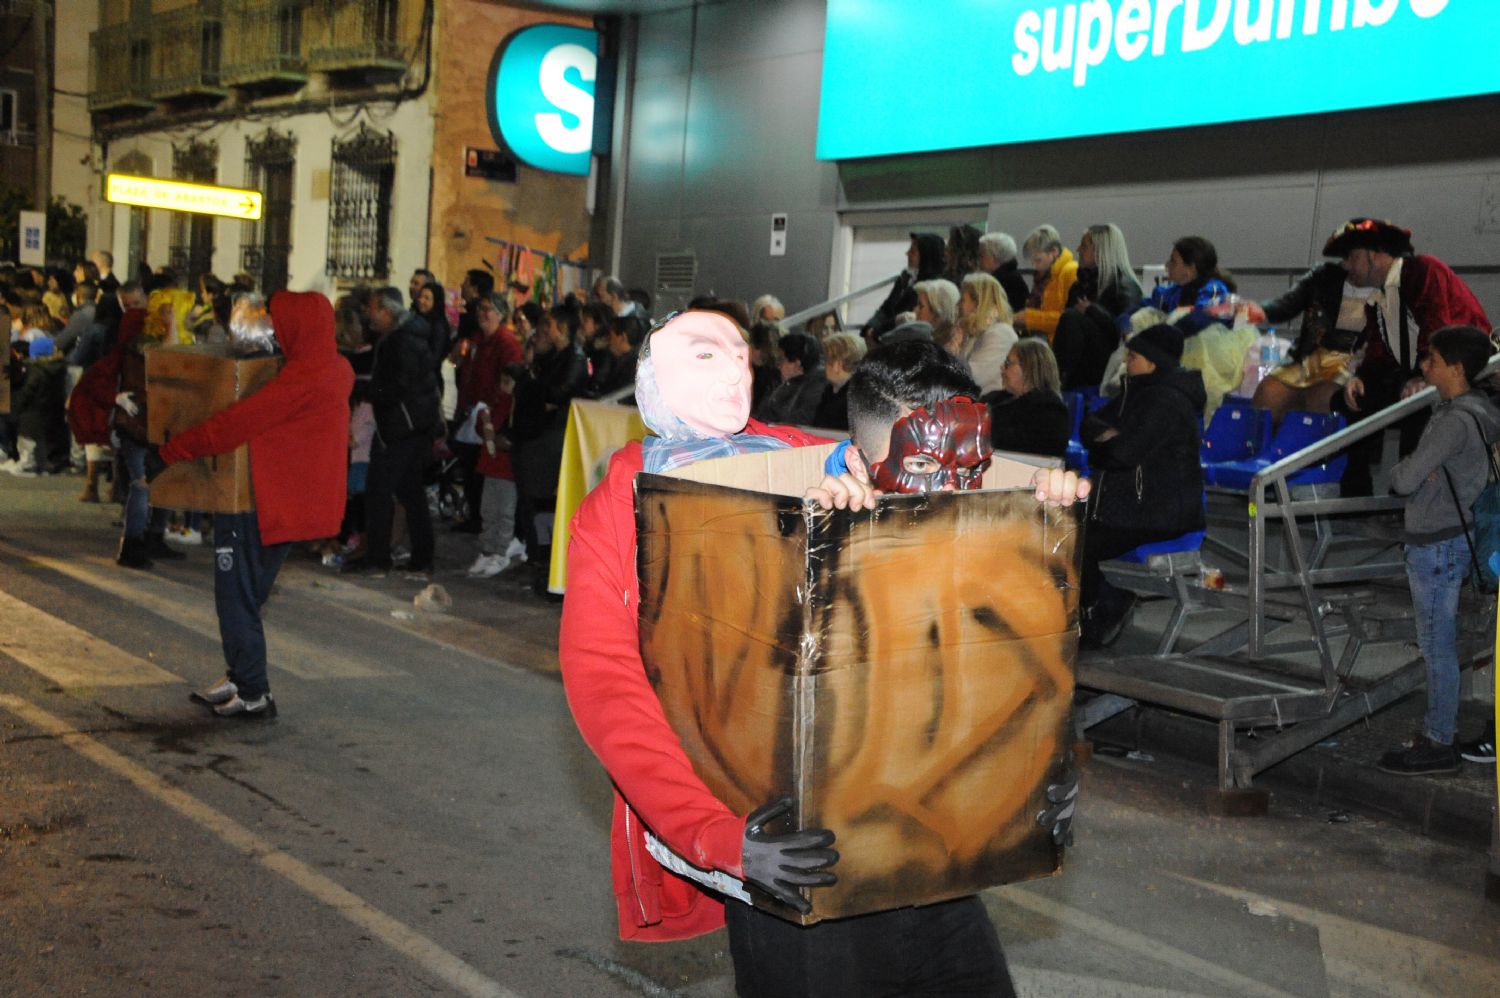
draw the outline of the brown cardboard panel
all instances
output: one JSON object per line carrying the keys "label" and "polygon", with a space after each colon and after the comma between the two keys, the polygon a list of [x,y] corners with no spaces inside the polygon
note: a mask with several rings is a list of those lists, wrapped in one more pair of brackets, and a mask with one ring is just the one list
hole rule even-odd
{"label": "brown cardboard panel", "polygon": [[[822,481],[824,461],[838,444],[793,448],[700,461],[666,472],[666,477],[787,496],[801,497],[809,487]],[[1030,485],[1037,469],[1044,467],[1061,467],[1061,461],[1036,455],[997,452],[983,478],[984,489],[1024,488]]]}
{"label": "brown cardboard panel", "polygon": [[[727,806],[742,813],[785,793],[798,801],[798,827],[826,826],[837,834],[839,884],[808,893],[814,911],[805,918],[756,893],[756,905],[802,924],[949,898],[1057,871],[1061,857],[1034,818],[1068,748],[1077,613],[1076,512],[1037,505],[1029,489],[883,497],[874,512],[825,511],[786,496],[643,475],[637,481],[642,654],[667,716],[699,774]],[[767,454],[701,464],[741,461],[746,477],[762,475]]]}
{"label": "brown cardboard panel", "polygon": [[3,334],[4,343],[0,345],[6,348],[0,350],[0,414],[9,414],[11,410],[10,363],[9,332],[7,329]]}
{"label": "brown cardboard panel", "polygon": [[[148,404],[148,439],[155,444],[166,443],[174,433],[189,429],[255,391],[274,377],[280,366],[276,358],[241,359],[228,356],[222,351],[202,346],[161,346],[146,352]],[[254,508],[248,445],[229,453],[180,463],[167,469],[151,482],[151,504],[166,508],[221,512],[245,512]]]}

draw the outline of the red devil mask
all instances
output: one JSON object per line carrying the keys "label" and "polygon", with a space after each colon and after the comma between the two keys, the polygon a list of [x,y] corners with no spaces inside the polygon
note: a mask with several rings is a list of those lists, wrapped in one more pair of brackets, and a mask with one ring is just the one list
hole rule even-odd
{"label": "red devil mask", "polygon": [[990,417],[988,407],[962,396],[936,403],[930,410],[918,409],[891,425],[890,451],[883,461],[869,466],[873,484],[883,492],[918,493],[944,490],[950,486],[963,490],[980,489],[983,472],[990,466],[993,450],[990,438]]}

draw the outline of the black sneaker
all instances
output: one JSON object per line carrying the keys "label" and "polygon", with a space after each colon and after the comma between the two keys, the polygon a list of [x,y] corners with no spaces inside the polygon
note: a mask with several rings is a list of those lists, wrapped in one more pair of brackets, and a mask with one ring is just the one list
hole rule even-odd
{"label": "black sneaker", "polygon": [[234,683],[226,679],[215,686],[203,691],[194,691],[190,693],[190,700],[212,707],[225,704],[236,696],[238,691]]}
{"label": "black sneaker", "polygon": [[353,561],[345,561],[340,568],[340,575],[363,575],[369,578],[376,579],[385,578],[392,568],[390,562],[382,563],[376,562],[368,558],[363,558]]}
{"label": "black sneaker", "polygon": [[1379,770],[1396,775],[1418,775],[1455,773],[1460,769],[1458,752],[1455,746],[1435,743],[1423,735],[1416,738],[1411,747],[1385,753],[1376,765]]}
{"label": "black sneaker", "polygon": [[237,693],[221,704],[211,708],[216,717],[250,720],[264,720],[276,717],[277,709],[271,694],[266,693],[257,698],[249,700],[242,699]]}
{"label": "black sneaker", "polygon": [[147,532],[144,536],[144,552],[147,558],[163,560],[182,560],[187,557],[185,553],[172,547],[165,542],[163,533],[155,532]]}
{"label": "black sneaker", "polygon": [[1461,743],[1459,747],[1459,754],[1462,759],[1472,762],[1494,764],[1496,760],[1496,735],[1494,723],[1490,723],[1486,728],[1486,733],[1473,741]]}

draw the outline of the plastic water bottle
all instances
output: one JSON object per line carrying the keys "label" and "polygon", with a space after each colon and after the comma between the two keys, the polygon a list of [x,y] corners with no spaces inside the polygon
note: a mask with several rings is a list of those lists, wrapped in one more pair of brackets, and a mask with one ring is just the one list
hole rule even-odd
{"label": "plastic water bottle", "polygon": [[1257,373],[1257,383],[1269,375],[1270,371],[1281,364],[1281,347],[1274,328],[1269,328],[1259,339],[1259,361]]}

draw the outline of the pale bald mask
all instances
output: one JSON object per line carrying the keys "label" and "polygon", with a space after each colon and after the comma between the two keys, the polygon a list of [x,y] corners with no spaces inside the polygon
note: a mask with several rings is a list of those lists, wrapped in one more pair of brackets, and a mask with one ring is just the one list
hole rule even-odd
{"label": "pale bald mask", "polygon": [[649,354],[643,357],[637,375],[637,398],[643,418],[651,428],[670,440],[681,435],[672,431],[679,424],[700,437],[726,437],[743,431],[750,417],[752,378],[749,363],[750,347],[734,323],[718,313],[695,311],[676,316],[649,336]]}

